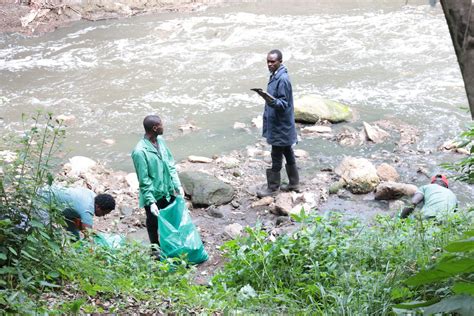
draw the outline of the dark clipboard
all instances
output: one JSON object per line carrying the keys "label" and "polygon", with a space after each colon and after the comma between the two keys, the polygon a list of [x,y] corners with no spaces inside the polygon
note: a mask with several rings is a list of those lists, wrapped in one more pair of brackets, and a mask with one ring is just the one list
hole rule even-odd
{"label": "dark clipboard", "polygon": [[261,88],[253,88],[249,90],[251,90],[254,91],[262,97],[266,102],[270,102],[276,99],[274,97],[266,92],[267,91],[263,91]]}

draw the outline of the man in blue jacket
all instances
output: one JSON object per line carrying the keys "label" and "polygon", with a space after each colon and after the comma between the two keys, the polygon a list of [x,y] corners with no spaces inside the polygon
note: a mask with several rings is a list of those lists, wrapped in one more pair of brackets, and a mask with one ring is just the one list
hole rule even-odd
{"label": "man in blue jacket", "polygon": [[286,67],[282,63],[282,53],[278,50],[271,50],[267,56],[267,65],[270,72],[270,76],[266,92],[274,98],[266,102],[263,117],[263,135],[271,146],[272,167],[266,170],[267,184],[267,188],[256,193],[260,197],[271,196],[279,190],[281,181],[280,170],[282,169],[283,155],[286,160],[286,169],[289,180],[289,185],[280,189],[287,191],[299,191],[299,177],[294,152],[292,147],[297,141],[297,137],[294,116],[294,112],[292,88]]}

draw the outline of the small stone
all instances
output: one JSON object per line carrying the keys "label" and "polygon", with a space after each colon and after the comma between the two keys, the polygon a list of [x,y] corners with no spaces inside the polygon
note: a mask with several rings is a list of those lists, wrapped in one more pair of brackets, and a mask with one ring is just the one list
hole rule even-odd
{"label": "small stone", "polygon": [[263,127],[263,118],[261,115],[257,117],[252,119],[251,122],[252,122],[252,126],[260,129]]}
{"label": "small stone", "polygon": [[233,126],[234,129],[244,129],[246,128],[246,124],[244,123],[239,122],[235,122]]}
{"label": "small stone", "polygon": [[224,216],[224,215],[221,210],[215,207],[216,206],[212,206],[207,209],[207,213],[211,216],[217,218],[223,218]]}
{"label": "small stone", "polygon": [[113,139],[102,139],[102,142],[106,144],[111,145],[115,144],[115,140]]}
{"label": "small stone", "polygon": [[332,128],[328,126],[313,125],[313,126],[304,127],[302,130],[302,133],[306,134],[317,133],[323,133],[323,134],[332,132]]}
{"label": "small stone", "polygon": [[232,207],[236,209],[240,207],[240,203],[236,201],[232,201],[231,204]]}
{"label": "small stone", "polygon": [[224,169],[228,169],[236,167],[240,165],[240,161],[236,158],[230,157],[221,157],[216,160],[216,162],[222,164]]}
{"label": "small stone", "polygon": [[234,170],[236,171],[232,171],[234,172],[232,173],[234,177],[240,177],[241,176],[241,172],[237,170]]}
{"label": "small stone", "polygon": [[124,205],[119,208],[120,214],[125,217],[127,217],[133,214],[133,208],[129,206]]}
{"label": "small stone", "polygon": [[309,157],[309,153],[305,151],[300,149],[296,149],[295,151],[294,149],[294,153],[297,158],[305,158]]}
{"label": "small stone", "polygon": [[207,157],[191,155],[191,156],[188,157],[188,160],[193,163],[209,163],[213,162],[213,159]]}
{"label": "small stone", "polygon": [[273,197],[269,196],[267,196],[257,201],[252,203],[251,206],[253,208],[261,206],[264,206],[272,204],[274,201]]}
{"label": "small stone", "polygon": [[390,134],[384,130],[375,125],[373,126],[365,122],[363,122],[364,129],[366,134],[367,138],[375,143],[381,143],[387,138],[391,135]]}
{"label": "small stone", "polygon": [[237,237],[241,236],[243,228],[242,225],[241,225],[237,223],[232,223],[234,224],[227,225],[224,229],[224,234],[229,237],[229,238],[234,239]]}
{"label": "small stone", "polygon": [[130,173],[126,175],[125,179],[130,188],[130,191],[135,192],[137,192],[139,188],[139,182],[136,173]]}
{"label": "small stone", "polygon": [[290,222],[290,218],[286,216],[279,216],[278,218],[277,216],[276,222],[276,226],[279,226],[285,223]]}
{"label": "small stone", "polygon": [[73,115],[67,115],[61,114],[63,115],[58,115],[56,118],[56,120],[61,121],[66,124],[71,123],[74,121],[75,121],[76,117]]}
{"label": "small stone", "polygon": [[377,167],[377,174],[382,181],[391,181],[395,182],[399,180],[400,176],[394,167],[386,163],[383,163]]}

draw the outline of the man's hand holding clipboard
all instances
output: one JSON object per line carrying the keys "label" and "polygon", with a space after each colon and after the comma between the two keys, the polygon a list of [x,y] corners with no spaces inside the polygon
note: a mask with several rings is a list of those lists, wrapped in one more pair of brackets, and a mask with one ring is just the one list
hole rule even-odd
{"label": "man's hand holding clipboard", "polygon": [[269,103],[275,100],[275,97],[272,96],[265,91],[259,88],[253,88],[249,90],[251,90],[256,92],[268,103]]}

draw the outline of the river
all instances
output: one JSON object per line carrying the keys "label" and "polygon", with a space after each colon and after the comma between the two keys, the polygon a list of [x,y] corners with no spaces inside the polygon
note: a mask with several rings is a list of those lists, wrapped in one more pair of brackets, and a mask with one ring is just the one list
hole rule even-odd
{"label": "river", "polygon": [[[427,181],[416,174],[417,166],[423,166],[431,172],[438,171],[440,162],[456,160],[461,156],[436,151],[444,141],[456,137],[470,122],[470,116],[463,107],[467,107],[465,91],[446,23],[440,6],[431,7],[424,1],[371,1],[267,1],[235,3],[194,13],[169,13],[95,22],[79,22],[40,37],[25,37],[18,35],[0,35],[0,130],[4,133],[21,129],[21,113],[32,113],[39,108],[58,114],[74,115],[76,119],[68,126],[66,147],[70,155],[84,155],[101,161],[115,169],[133,171],[129,153],[142,134],[142,119],[146,114],[157,113],[164,118],[166,138],[178,161],[192,154],[209,156],[243,148],[261,139],[257,128],[246,131],[232,129],[235,121],[247,124],[262,112],[263,103],[249,88],[265,87],[268,77],[265,59],[269,49],[280,48],[292,80],[295,98],[308,94],[318,94],[350,105],[359,118],[353,122],[344,124],[361,129],[362,121],[371,122],[381,119],[397,119],[420,129],[420,141],[413,146],[416,156],[403,156],[412,168],[402,171],[402,181],[422,184]],[[336,164],[345,155],[368,157],[382,150],[392,151],[395,145],[391,143],[358,147],[345,147],[323,139],[303,139],[297,146],[309,152],[315,163],[307,169]],[[457,182],[454,186],[462,201],[471,201],[473,188]],[[201,129],[183,135],[178,126],[191,122]],[[104,144],[103,139],[116,140],[112,145]]]}

